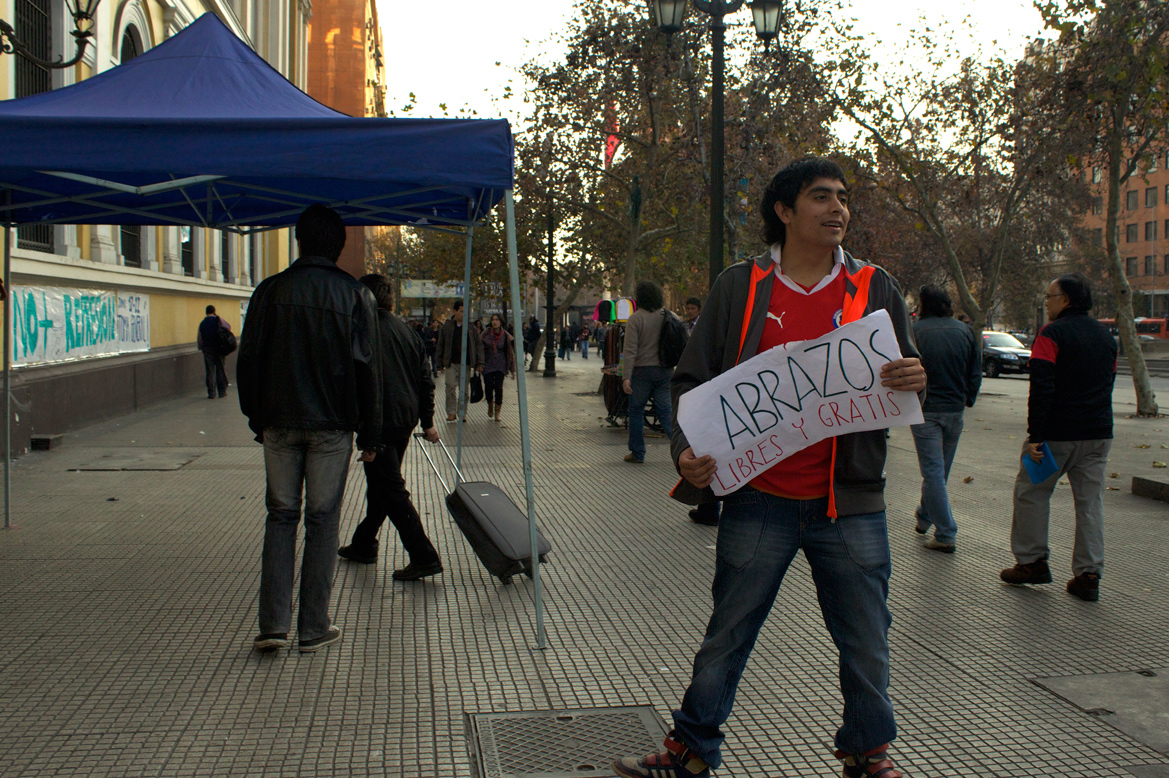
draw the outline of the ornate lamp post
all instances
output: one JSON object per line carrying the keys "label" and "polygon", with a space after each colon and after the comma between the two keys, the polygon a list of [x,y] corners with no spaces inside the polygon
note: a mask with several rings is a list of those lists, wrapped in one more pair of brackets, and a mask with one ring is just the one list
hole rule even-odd
{"label": "ornate lamp post", "polygon": [[94,17],[100,0],[66,0],[67,8],[74,21],[74,29],[71,33],[76,40],[77,48],[76,56],[66,62],[60,58],[55,61],[43,60],[33,55],[29,46],[19,38],[13,27],[4,20],[0,20],[0,53],[14,53],[33,63],[45,68],[56,69],[68,68],[80,61],[84,54],[93,35]]}
{"label": "ornate lamp post", "polygon": [[[693,0],[694,6],[711,17],[710,29],[712,34],[712,126],[710,239],[709,256],[710,289],[723,268],[724,236],[724,154],[725,28],[724,17],[739,10],[746,0]],[[750,6],[757,35],[768,46],[778,33],[783,21],[783,0],[752,0]],[[655,21],[662,32],[670,35],[682,29],[687,4],[686,0],[651,0]]]}

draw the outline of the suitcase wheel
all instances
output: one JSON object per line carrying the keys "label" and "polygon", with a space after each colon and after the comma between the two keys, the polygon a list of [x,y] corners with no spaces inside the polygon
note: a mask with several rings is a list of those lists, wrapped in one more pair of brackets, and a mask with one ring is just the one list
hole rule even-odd
{"label": "suitcase wheel", "polygon": [[512,584],[513,580],[512,575],[500,575],[499,579],[502,585],[508,585]]}

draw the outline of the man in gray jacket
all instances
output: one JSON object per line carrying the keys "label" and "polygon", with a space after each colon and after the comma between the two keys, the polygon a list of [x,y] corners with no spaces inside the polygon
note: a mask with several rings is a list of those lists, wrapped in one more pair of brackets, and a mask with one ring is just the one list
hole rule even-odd
{"label": "man in gray jacket", "polygon": [[935,536],[924,544],[926,548],[945,553],[954,553],[957,528],[948,498],[947,481],[962,430],[964,409],[974,405],[981,383],[981,360],[973,332],[967,325],[954,319],[950,297],[945,290],[935,285],[921,287],[919,295],[919,317],[914,326],[914,334],[928,377],[927,397],[923,405],[924,422],[911,427],[923,481],[920,503],[915,512],[917,533],[925,535],[933,525]]}
{"label": "man in gray jacket", "polygon": [[662,314],[663,296],[660,287],[652,281],[644,280],[636,285],[635,298],[638,308],[627,321],[622,356],[624,391],[628,397],[628,436],[630,453],[623,458],[627,462],[638,464],[644,463],[646,451],[644,437],[645,409],[647,402],[652,401],[655,415],[668,437],[671,433],[671,400],[669,383],[674,369],[663,366],[659,358],[659,344],[664,319]]}
{"label": "man in gray jacket", "polygon": [[[712,613],[689,685],[661,753],[618,759],[613,768],[626,778],[707,778],[720,763],[723,732],[746,661],[792,560],[801,549],[811,569],[824,619],[840,651],[839,674],[845,710],[834,741],[847,778],[902,778],[885,751],[897,732],[888,691],[890,614],[886,603],[891,566],[883,497],[885,445],[883,429],[841,435],[793,453],[724,498],[717,542]],[[890,315],[903,357],[881,366],[880,382],[887,389],[921,392],[927,383],[913,340],[908,312],[896,282],[882,269],[851,257],[840,248],[849,220],[844,172],[831,161],[810,157],[788,164],[769,183],[761,207],[769,254],[730,267],[718,277],[672,379],[674,409],[684,394],[770,347],[825,334],[834,327],[883,308]],[[682,478],[673,495],[690,505],[715,499],[710,487],[717,465],[710,456],[696,457],[683,430],[674,424],[671,451]]]}
{"label": "man in gray jacket", "polygon": [[[444,374],[445,403],[448,423],[456,420],[456,405],[459,389],[462,359],[464,314],[463,301],[460,299],[455,301],[452,315],[443,325],[440,331],[437,349],[437,371]],[[468,375],[475,370],[481,371],[483,366],[482,342],[473,328],[467,337],[467,357]],[[465,421],[467,397],[463,396],[459,408],[459,416]]]}

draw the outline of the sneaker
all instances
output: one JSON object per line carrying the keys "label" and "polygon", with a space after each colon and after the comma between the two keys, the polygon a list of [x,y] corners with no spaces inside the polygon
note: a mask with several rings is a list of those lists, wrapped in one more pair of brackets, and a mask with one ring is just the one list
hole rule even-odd
{"label": "sneaker", "polygon": [[1068,582],[1066,588],[1068,593],[1084,601],[1094,602],[1099,600],[1099,587],[1100,575],[1091,573],[1087,573],[1076,576]]}
{"label": "sneaker", "polygon": [[935,539],[928,539],[924,544],[925,548],[949,554],[953,554],[956,549],[956,545],[953,543],[948,543]]}
{"label": "sneaker", "polygon": [[835,756],[843,762],[842,778],[904,778],[903,773],[897,769],[887,754],[888,743],[862,754],[848,754],[839,750],[835,752]]}
{"label": "sneaker", "polygon": [[674,739],[675,734],[672,730],[664,741],[665,751],[641,757],[626,757],[613,762],[613,768],[619,776],[630,778],[709,778],[711,771],[708,765],[682,743]]}
{"label": "sneaker", "polygon": [[253,642],[253,650],[263,653],[270,652],[288,647],[289,643],[287,633],[264,633],[257,636]]}
{"label": "sneaker", "polygon": [[392,575],[393,580],[400,581],[413,581],[442,573],[444,569],[440,560],[435,562],[426,564],[409,563],[405,568],[394,571]]}
{"label": "sneaker", "polygon": [[341,640],[341,629],[335,625],[331,625],[325,635],[309,640],[300,640],[298,648],[301,653],[309,653],[317,651],[325,647]]}
{"label": "sneaker", "polygon": [[640,464],[644,463],[644,459],[636,457],[631,451],[630,453],[626,454],[624,458],[625,462]]}
{"label": "sneaker", "polygon": [[378,556],[378,549],[376,545],[372,548],[360,548],[353,544],[340,547],[337,552],[339,556],[349,561],[361,564],[373,564],[377,562]]}
{"label": "sneaker", "polygon": [[1026,564],[1017,564],[1013,567],[1000,572],[1000,579],[1007,583],[1016,585],[1025,584],[1043,584],[1052,582],[1052,577],[1046,560],[1042,559],[1035,562]]}

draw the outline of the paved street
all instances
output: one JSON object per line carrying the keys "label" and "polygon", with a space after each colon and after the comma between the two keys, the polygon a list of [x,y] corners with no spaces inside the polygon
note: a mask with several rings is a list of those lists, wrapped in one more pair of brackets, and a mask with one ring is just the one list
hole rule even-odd
{"label": "paved street", "polygon": [[[555,549],[543,570],[549,647],[535,651],[532,581],[502,587],[483,570],[446,513],[440,487],[415,445],[407,455],[408,478],[447,572],[425,583],[393,583],[388,573],[406,562],[389,525],[383,531],[383,558],[377,566],[338,565],[333,600],[344,641],[318,654],[252,654],[263,525],[264,465],[232,395],[226,401],[187,398],[71,434],[57,451],[26,455],[13,467],[13,529],[0,533],[0,616],[4,624],[0,674],[0,776],[386,776],[416,778],[475,775],[466,715],[649,705],[663,719],[679,701],[708,615],[716,529],[693,525],[666,493],[675,480],[664,439],[652,437],[645,467],[624,464],[625,432],[607,427],[597,387],[599,361],[576,356],[555,380],[529,378],[538,519]],[[892,431],[887,494],[893,558],[892,689],[901,731],[892,753],[908,776],[1132,778],[1169,775],[1165,683],[1169,670],[1169,506],[1130,494],[1132,476],[1168,478],[1153,462],[1169,461],[1169,420],[1133,420],[1130,379],[1118,379],[1116,431],[1106,505],[1106,564],[1100,603],[1083,603],[1065,594],[1072,539],[1071,490],[1060,485],[1052,506],[1053,585],[1018,589],[999,584],[997,572],[1009,564],[1010,495],[1025,426],[1026,378],[986,379],[982,400],[969,412],[950,483],[960,533],[956,556],[925,551],[911,524],[920,482],[909,430]],[[822,624],[806,563],[797,558],[749,664],[731,721],[722,776],[826,778],[841,771],[829,752],[840,705],[833,647]],[[512,394],[498,426],[473,406],[463,461],[469,477],[498,483],[523,505],[517,412]],[[364,477],[352,467],[341,525],[346,540],[364,510]],[[526,744],[558,757],[583,744],[556,739]],[[1096,703],[1122,680],[1139,689],[1117,703]],[[1169,405],[1169,379],[1155,379],[1162,405]]]}

